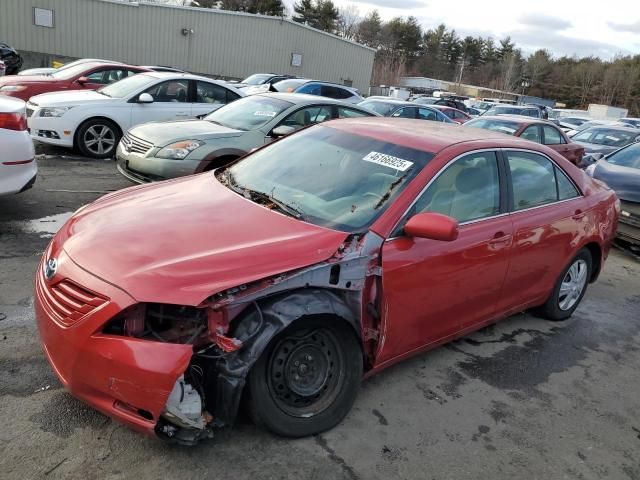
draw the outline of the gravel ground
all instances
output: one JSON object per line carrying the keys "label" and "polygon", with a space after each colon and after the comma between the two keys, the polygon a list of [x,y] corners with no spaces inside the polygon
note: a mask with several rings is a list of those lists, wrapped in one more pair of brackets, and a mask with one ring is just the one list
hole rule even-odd
{"label": "gravel ground", "polygon": [[193,448],[171,446],[133,432],[75,400],[60,386],[41,352],[32,309],[32,277],[39,258],[51,235],[75,209],[105,193],[130,185],[116,171],[113,161],[91,161],[51,150],[39,160],[40,175],[33,189],[18,196],[0,198],[0,421],[0,479],[55,478],[110,478],[361,479],[575,479],[640,479],[640,262],[614,249],[598,282],[591,286],[572,320],[553,324],[522,313],[472,335],[404,362],[365,382],[351,414],[340,426],[322,435],[298,440],[279,439],[241,419],[237,427]]}

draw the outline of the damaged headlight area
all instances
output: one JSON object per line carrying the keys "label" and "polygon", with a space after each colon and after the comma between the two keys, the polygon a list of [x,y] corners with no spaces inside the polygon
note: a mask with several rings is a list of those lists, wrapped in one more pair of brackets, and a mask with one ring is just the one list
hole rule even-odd
{"label": "damaged headlight area", "polygon": [[[103,334],[131,337],[153,342],[175,343],[192,345],[193,355],[187,368],[176,380],[155,429],[160,437],[183,444],[196,444],[200,439],[213,437],[213,429],[233,423],[244,381],[244,371],[239,382],[221,377],[232,371],[237,372],[239,367],[229,368],[245,343],[253,338],[262,323],[262,316],[256,303],[216,310],[208,306],[199,307],[149,303],[135,305],[123,311],[103,328]],[[232,385],[235,391],[230,400],[227,394],[220,391],[219,384]],[[255,321],[243,322],[240,328],[233,323],[238,316],[255,318]]]}

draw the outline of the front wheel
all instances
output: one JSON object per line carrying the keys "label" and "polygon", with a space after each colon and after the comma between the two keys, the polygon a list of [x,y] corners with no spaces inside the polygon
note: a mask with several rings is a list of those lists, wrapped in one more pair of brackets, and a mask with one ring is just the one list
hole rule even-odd
{"label": "front wheel", "polygon": [[352,328],[343,321],[325,317],[298,320],[273,339],[254,366],[249,375],[249,411],[255,423],[263,426],[277,434],[290,437],[299,437],[317,434],[329,429],[341,422],[353,406],[362,377],[363,365],[361,348]]}
{"label": "front wheel", "polygon": [[571,316],[581,301],[586,291],[587,286],[592,270],[592,256],[588,249],[583,249],[576,255],[557,280],[555,287],[546,303],[540,309],[540,313],[545,317],[551,320],[563,320]]}
{"label": "front wheel", "polygon": [[93,119],[86,122],[79,128],[77,136],[77,145],[82,154],[88,157],[97,158],[108,158],[114,155],[121,136],[118,126],[112,121],[105,119]]}

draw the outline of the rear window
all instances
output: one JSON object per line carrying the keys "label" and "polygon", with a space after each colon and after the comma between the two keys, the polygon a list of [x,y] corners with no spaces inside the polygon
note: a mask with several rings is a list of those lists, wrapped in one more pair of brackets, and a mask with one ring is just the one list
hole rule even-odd
{"label": "rear window", "polygon": [[498,132],[503,133],[510,135],[514,135],[518,130],[520,128],[520,124],[516,122],[504,120],[486,119],[478,118],[465,123],[465,126],[485,129]]}

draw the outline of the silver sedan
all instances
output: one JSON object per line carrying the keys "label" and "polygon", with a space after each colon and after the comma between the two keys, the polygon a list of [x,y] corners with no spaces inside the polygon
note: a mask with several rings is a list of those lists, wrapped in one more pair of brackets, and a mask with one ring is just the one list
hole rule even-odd
{"label": "silver sedan", "polygon": [[130,129],[123,137],[116,151],[117,166],[120,173],[135,183],[143,183],[178,177],[209,170],[225,165],[259,147],[307,126],[334,119],[373,116],[377,114],[364,108],[330,99],[312,95],[285,93],[264,93],[240,99],[221,108],[200,120],[193,120],[146,123]]}

